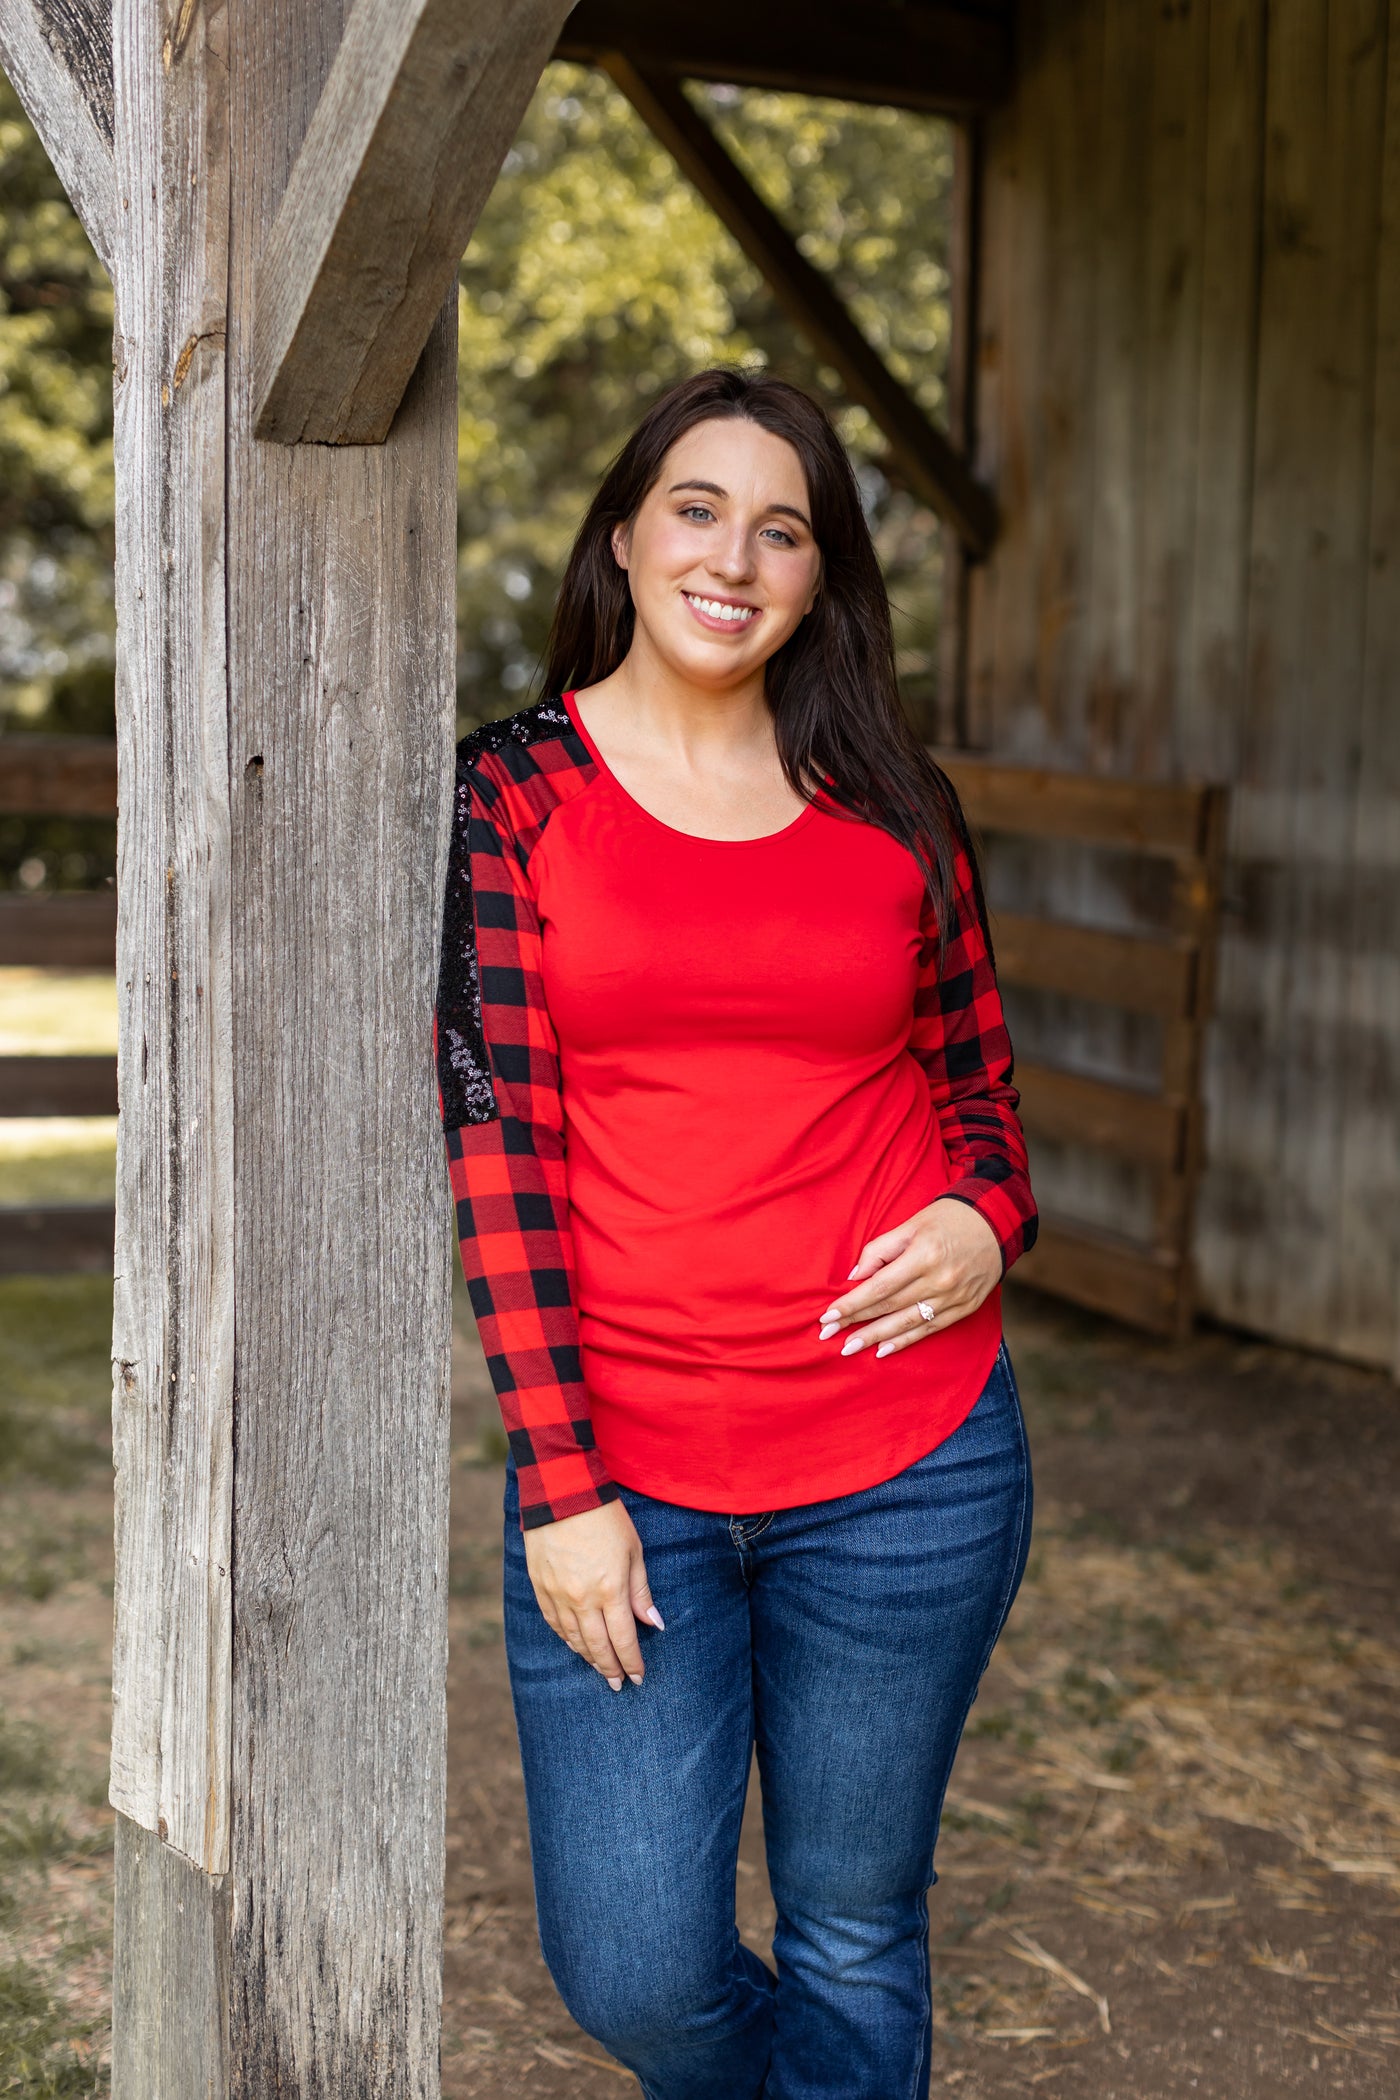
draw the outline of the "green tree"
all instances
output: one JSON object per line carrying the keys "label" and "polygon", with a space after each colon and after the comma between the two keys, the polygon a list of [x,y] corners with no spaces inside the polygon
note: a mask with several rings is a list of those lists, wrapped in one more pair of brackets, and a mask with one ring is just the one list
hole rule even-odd
{"label": "green tree", "polygon": [[[931,513],[899,485],[878,431],[777,308],[761,279],[607,78],[559,63],[547,68],[461,267],[459,689],[463,724],[518,707],[534,681],[560,567],[592,486],[655,393],[708,362],[739,360],[784,373],[825,400],[851,448],[897,610],[901,668],[912,703],[926,704],[933,686],[939,600],[940,530]],[[111,288],[8,84],[0,76],[0,726],[111,730],[112,639]],[[866,332],[934,418],[942,413],[948,337],[947,245],[953,145],[947,123],[898,111],[762,91],[693,86],[690,93],[814,263],[828,272]],[[27,830],[0,841],[4,859],[34,846]]]}
{"label": "green tree", "polygon": [[31,726],[110,731],[113,648],[112,288],[7,81],[0,75],[0,728]]}

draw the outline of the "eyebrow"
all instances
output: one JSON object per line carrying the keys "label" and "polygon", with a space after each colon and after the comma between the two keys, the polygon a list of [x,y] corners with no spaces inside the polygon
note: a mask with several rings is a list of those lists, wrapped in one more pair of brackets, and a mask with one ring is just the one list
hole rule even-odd
{"label": "eyebrow", "polygon": [[[667,493],[675,493],[690,489],[702,491],[723,498],[729,494],[721,486],[702,480],[687,480],[671,486]],[[797,520],[808,530],[812,530],[810,521],[803,512],[795,507],[775,502],[765,507],[767,512],[790,516]]]}

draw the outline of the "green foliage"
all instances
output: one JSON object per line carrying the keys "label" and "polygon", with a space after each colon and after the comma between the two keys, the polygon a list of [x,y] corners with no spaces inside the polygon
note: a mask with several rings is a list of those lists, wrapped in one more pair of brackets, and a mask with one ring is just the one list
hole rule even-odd
{"label": "green foliage", "polygon": [[31,725],[103,732],[111,729],[113,516],[111,347],[114,308],[108,281],[8,82],[0,75],[0,729]]}
{"label": "green foliage", "polygon": [[108,2076],[73,2049],[73,2042],[84,2040],[96,2027],[97,2022],[78,2022],[55,2000],[39,1972],[26,1963],[16,1962],[0,1967],[0,2095],[23,2096],[23,2100],[82,2100],[108,2091]]}
{"label": "green foliage", "polygon": [[[533,683],[562,561],[593,485],[647,403],[677,378],[714,361],[746,361],[804,383],[831,408],[855,459],[896,607],[902,672],[913,707],[927,704],[934,680],[941,539],[933,515],[898,485],[879,433],[782,314],[758,275],[609,80],[584,68],[548,67],[461,266],[459,688],[462,725],[519,707]],[[111,289],[10,88],[0,82],[0,725],[111,731],[112,647]],[[948,333],[946,261],[952,137],[946,122],[902,112],[715,85],[690,92],[816,266],[828,271],[865,330],[935,418],[942,412]],[[110,871],[110,839],[12,819],[0,840],[0,878],[47,886],[95,883]]]}

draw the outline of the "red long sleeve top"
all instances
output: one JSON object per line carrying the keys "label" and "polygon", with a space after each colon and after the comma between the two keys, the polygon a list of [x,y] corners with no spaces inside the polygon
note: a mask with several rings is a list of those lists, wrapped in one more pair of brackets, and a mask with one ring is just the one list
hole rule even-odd
{"label": "red long sleeve top", "polygon": [[1036,1217],[980,885],[962,824],[949,931],[940,967],[938,929],[921,869],[903,844],[820,796],[782,830],[751,841],[717,841],[677,831],[644,809],[609,771],[567,694],[478,729],[460,743],[435,1032],[439,1090],[463,1268],[517,1468],[526,1528],[597,1506],[624,1485],[692,1507],[748,1513],[842,1495],[891,1477],[953,1432],[981,1392],[1001,1339],[1000,1287],[971,1315],[886,1358],[819,1340],[819,1314],[844,1291],[863,1244],[944,1194],[973,1205],[993,1228],[1006,1266],[1034,1241]]}

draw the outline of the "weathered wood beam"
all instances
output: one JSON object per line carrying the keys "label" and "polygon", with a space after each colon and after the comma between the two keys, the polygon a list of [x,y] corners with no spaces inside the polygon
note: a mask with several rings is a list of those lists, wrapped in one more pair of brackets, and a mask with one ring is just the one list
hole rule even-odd
{"label": "weathered wood beam", "polygon": [[99,258],[110,275],[118,207],[113,159],[111,7],[105,0],[0,0],[0,61]]}
{"label": "weathered wood beam", "polygon": [[343,0],[298,0],[295,8],[115,0],[115,148],[122,202],[116,334],[119,1132],[113,1348],[117,1528],[112,1803],[121,1813],[112,2097],[374,2093],[377,2100],[432,2100],[438,2091],[445,1733],[451,1217],[429,1051],[455,732],[456,288],[439,305],[384,445],[283,447],[254,441],[252,352],[256,271],[341,37]]}
{"label": "weathered wood beam", "polygon": [[992,106],[1008,94],[1011,78],[1011,20],[991,19],[931,0],[915,5],[869,0],[855,8],[846,0],[772,0],[760,11],[740,0],[710,0],[702,7],[665,7],[652,0],[581,0],[564,25],[554,52],[557,57],[591,64],[621,50],[639,69],[950,113],[965,113]]}
{"label": "weathered wood beam", "polygon": [[117,995],[121,1115],[118,1128],[113,1343],[116,1534],[111,1805],[211,1874],[228,1868],[231,1733],[233,1357],[231,1050],[228,919],[228,786],[223,504],[226,472],[225,323],[229,271],[228,12],[116,0],[113,17],[114,149],[122,209],[114,273],[114,446],[119,526],[116,550],[116,734],[122,819],[118,827]]}
{"label": "weathered wood beam", "polygon": [[567,10],[568,0],[358,0],[293,168],[258,273],[254,347],[255,435],[283,442],[382,443]]}
{"label": "weathered wood beam", "polygon": [[824,276],[811,265],[672,77],[640,70],[629,58],[610,52],[600,62],[758,268],[791,318],[841,377],[851,397],[864,405],[881,429],[909,486],[953,527],[974,555],[986,554],[995,535],[996,517],[992,496],[975,481],[962,457],[871,347]]}

